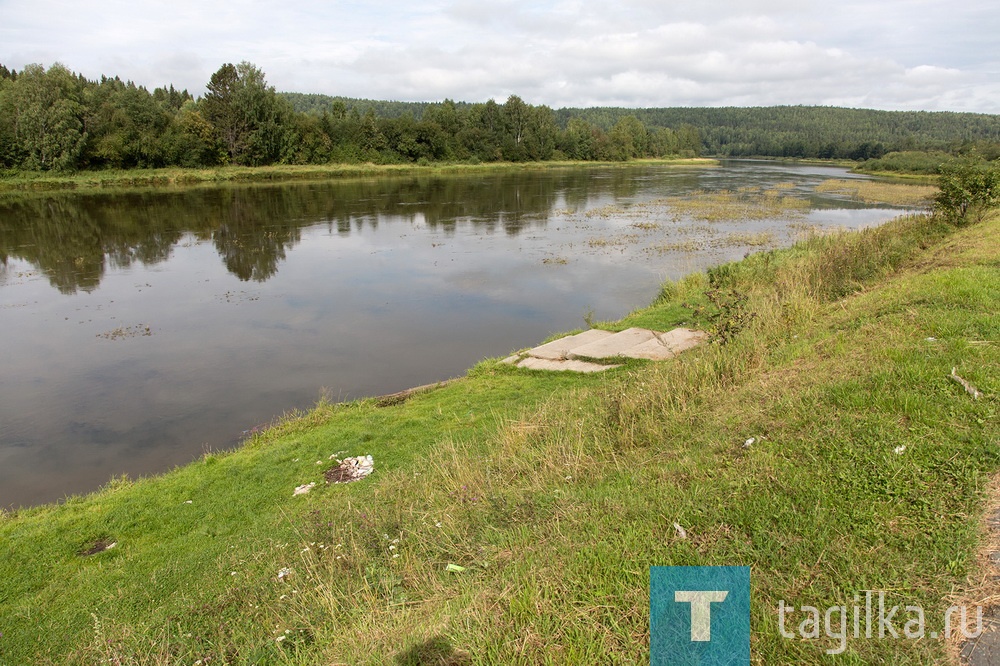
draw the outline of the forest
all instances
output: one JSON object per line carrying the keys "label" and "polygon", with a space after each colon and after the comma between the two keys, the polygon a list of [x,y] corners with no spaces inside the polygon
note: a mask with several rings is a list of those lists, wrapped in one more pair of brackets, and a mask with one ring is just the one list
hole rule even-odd
{"label": "forest", "polygon": [[243,62],[223,65],[212,75],[200,98],[170,86],[151,90],[116,77],[90,80],[57,63],[47,69],[34,63],[17,72],[0,64],[0,167],[6,171],[54,171],[240,165],[356,163],[513,162],[561,160],[625,161],[630,159],[704,155],[873,160],[898,170],[931,170],[949,156],[974,152],[991,159],[1000,154],[1000,116],[949,112],[896,112],[825,107],[693,108],[628,109],[624,108],[553,109],[528,103],[513,94],[505,102],[396,102],[277,92],[257,66]]}

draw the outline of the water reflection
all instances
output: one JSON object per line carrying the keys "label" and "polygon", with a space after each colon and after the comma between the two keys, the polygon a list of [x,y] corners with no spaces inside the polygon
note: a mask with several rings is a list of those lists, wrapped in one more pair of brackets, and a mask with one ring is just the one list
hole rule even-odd
{"label": "water reflection", "polygon": [[492,233],[500,229],[511,236],[545,222],[559,198],[567,207],[580,207],[597,197],[625,198],[633,196],[642,183],[624,170],[610,170],[596,179],[589,170],[569,169],[546,173],[522,172],[473,176],[426,176],[345,181],[321,184],[200,188],[169,192],[9,195],[0,202],[0,262],[6,265],[13,258],[25,260],[44,273],[54,288],[65,294],[94,291],[108,269],[125,269],[136,263],[148,266],[165,261],[185,233],[213,242],[226,268],[241,280],[263,282],[274,275],[290,249],[301,241],[300,229],[323,220],[343,236],[366,225],[376,230],[380,219],[388,217],[421,222],[430,228],[454,229],[458,224],[470,224],[477,232]]}

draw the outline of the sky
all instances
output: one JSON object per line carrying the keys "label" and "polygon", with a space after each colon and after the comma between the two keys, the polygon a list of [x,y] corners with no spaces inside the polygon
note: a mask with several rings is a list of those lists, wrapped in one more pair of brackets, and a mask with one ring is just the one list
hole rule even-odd
{"label": "sky", "polygon": [[415,0],[405,1],[283,0],[0,0],[0,64],[19,70],[29,63],[60,64],[91,79],[115,75],[151,88],[170,84],[201,96],[212,73],[225,63],[248,61],[259,67],[276,90],[404,101],[503,101],[515,93],[527,102],[554,107],[619,106],[625,107],[819,105],[898,110],[1000,112],[1000,13],[995,0],[685,0]]}

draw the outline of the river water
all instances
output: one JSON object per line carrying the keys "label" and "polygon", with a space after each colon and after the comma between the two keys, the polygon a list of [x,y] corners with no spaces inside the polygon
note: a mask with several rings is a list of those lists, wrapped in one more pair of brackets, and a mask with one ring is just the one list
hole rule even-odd
{"label": "river water", "polygon": [[[246,431],[294,408],[310,408],[324,392],[337,401],[382,394],[459,375],[478,361],[538,343],[552,333],[584,326],[584,318],[614,319],[651,302],[662,282],[769,247],[786,246],[810,230],[877,225],[902,211],[865,205],[814,190],[825,179],[855,177],[840,168],[732,161],[710,168],[635,166],[552,169],[437,176],[424,175],[292,184],[212,187],[120,193],[60,193],[5,195],[0,204],[0,507],[33,505],[96,489],[115,474],[153,474],[238,443]],[[809,202],[806,208],[762,219],[706,221],[678,211],[672,198],[739,189],[752,195],[769,190]]]}

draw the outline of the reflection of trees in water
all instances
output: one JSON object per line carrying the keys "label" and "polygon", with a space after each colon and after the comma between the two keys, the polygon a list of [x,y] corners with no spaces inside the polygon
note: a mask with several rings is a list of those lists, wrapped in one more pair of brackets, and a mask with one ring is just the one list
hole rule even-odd
{"label": "reflection of trees in water", "polygon": [[189,232],[202,240],[212,240],[226,268],[242,280],[264,281],[275,274],[287,251],[301,240],[301,229],[324,221],[341,236],[366,227],[377,228],[380,220],[394,218],[415,222],[420,219],[429,228],[448,232],[466,224],[483,233],[504,232],[513,236],[532,226],[544,226],[556,205],[579,210],[598,197],[629,197],[637,192],[636,169],[597,169],[591,168],[468,175],[420,176],[281,185],[261,185],[131,193],[60,193],[11,196],[0,202],[0,263],[15,257],[29,262],[46,275],[52,285],[65,294],[96,289],[108,266],[121,269],[137,263],[149,265],[166,260],[183,235]]}
{"label": "reflection of trees in water", "polygon": [[214,244],[227,269],[242,280],[266,281],[277,272],[279,262],[286,257],[286,251],[300,241],[300,227],[311,222],[306,211],[296,213],[297,202],[292,194],[282,189],[269,190],[224,190],[215,207],[209,209],[211,216],[208,228]]}

